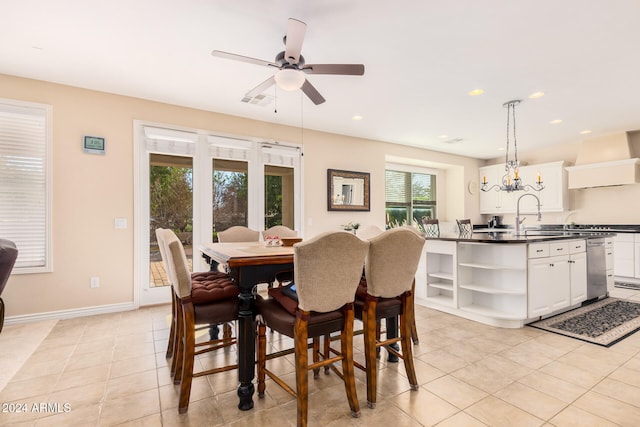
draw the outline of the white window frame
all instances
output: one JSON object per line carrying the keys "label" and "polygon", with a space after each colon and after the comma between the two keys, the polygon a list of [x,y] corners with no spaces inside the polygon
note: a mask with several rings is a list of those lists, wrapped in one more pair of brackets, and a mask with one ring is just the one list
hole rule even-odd
{"label": "white window frame", "polygon": [[[385,165],[385,177],[387,170],[392,170],[402,172],[406,172],[423,174],[434,175],[436,176],[436,212],[439,212],[441,206],[439,200],[438,194],[440,194],[441,178],[442,175],[440,170],[432,168],[396,163],[391,163],[387,162]],[[385,213],[386,211],[386,194],[385,196]],[[412,207],[413,210],[413,204]]]}
{"label": "white window frame", "polygon": [[[17,261],[12,273],[18,274],[48,273],[53,271],[52,240],[52,190],[53,186],[52,161],[52,106],[44,104],[34,103],[0,98],[0,109],[3,111],[23,111],[27,114],[37,115],[44,117],[45,124],[44,139],[44,170],[43,174],[44,182],[44,232],[43,240],[44,248],[42,248],[44,257],[42,265],[34,266],[21,266],[20,257],[21,238],[17,235],[14,237],[10,230],[8,233],[0,230],[2,237],[14,241],[18,247],[19,252]],[[5,201],[0,200],[0,203],[5,203]]]}

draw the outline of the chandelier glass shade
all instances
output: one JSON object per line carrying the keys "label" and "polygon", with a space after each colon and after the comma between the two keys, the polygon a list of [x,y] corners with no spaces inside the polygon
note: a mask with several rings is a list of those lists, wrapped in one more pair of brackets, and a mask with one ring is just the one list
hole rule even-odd
{"label": "chandelier glass shade", "polygon": [[[516,131],[515,108],[522,100],[511,100],[502,105],[507,108],[507,139],[505,161],[505,173],[501,179],[501,183],[490,186],[485,175],[481,184],[481,190],[486,192],[491,190],[511,192],[518,191],[540,191],[545,188],[541,178],[540,172],[538,173],[536,182],[532,185],[523,183],[519,173],[520,164],[518,159]],[[514,155],[513,159],[509,159],[510,137],[510,126],[511,120],[513,123],[513,137]]]}

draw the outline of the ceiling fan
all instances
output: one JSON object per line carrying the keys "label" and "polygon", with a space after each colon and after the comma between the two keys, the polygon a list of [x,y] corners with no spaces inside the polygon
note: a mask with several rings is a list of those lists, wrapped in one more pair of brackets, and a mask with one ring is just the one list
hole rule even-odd
{"label": "ceiling fan", "polygon": [[300,89],[317,106],[326,100],[307,79],[305,74],[364,75],[364,64],[306,64],[304,58],[301,54],[302,45],[306,30],[306,24],[298,19],[289,18],[287,32],[284,38],[285,50],[277,54],[274,62],[262,60],[217,50],[213,50],[211,54],[215,57],[230,59],[279,69],[276,73],[247,93],[247,97],[252,98],[275,84],[282,89],[290,91]]}

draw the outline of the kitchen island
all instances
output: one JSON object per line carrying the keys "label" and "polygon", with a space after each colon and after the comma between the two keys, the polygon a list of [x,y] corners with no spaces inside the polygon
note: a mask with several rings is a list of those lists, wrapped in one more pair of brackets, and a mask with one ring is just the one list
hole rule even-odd
{"label": "kitchen island", "polygon": [[613,234],[552,232],[537,230],[518,236],[509,232],[456,234],[444,234],[436,238],[428,238],[425,247],[425,270],[417,276],[416,291],[416,303],[466,318],[495,326],[510,328],[519,328],[531,322],[580,306],[587,298],[587,267],[586,244],[588,239],[607,237],[612,246]]}

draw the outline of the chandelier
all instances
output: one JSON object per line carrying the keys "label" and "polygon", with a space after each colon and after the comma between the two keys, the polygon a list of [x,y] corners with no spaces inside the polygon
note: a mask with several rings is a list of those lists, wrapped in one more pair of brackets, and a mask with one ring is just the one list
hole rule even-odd
{"label": "chandelier", "polygon": [[[519,172],[519,165],[517,149],[515,108],[522,100],[511,100],[502,105],[507,108],[507,140],[505,162],[505,173],[502,177],[500,185],[496,184],[489,186],[485,175],[481,186],[481,190],[486,192],[491,190],[511,192],[516,191],[531,191],[529,190],[539,191],[545,188],[539,172],[534,186],[527,184],[523,184]],[[513,135],[514,157],[511,161],[509,158],[510,132],[510,124],[511,116],[513,123]]]}

